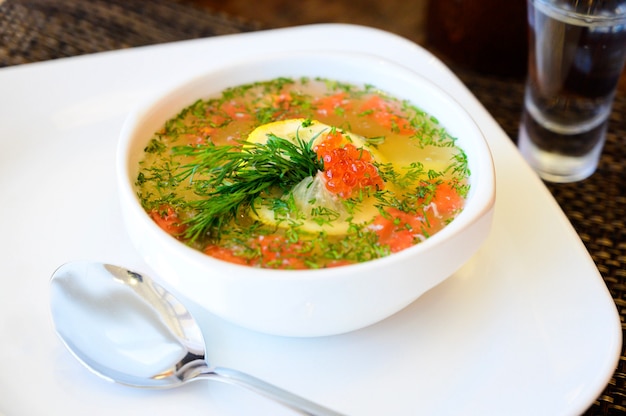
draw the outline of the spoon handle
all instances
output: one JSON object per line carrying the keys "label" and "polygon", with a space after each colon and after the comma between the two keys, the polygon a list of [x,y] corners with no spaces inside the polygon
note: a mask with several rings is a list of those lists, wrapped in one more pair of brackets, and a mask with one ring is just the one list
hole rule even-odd
{"label": "spoon handle", "polygon": [[342,414],[310,401],[250,375],[229,368],[214,367],[209,371],[199,375],[195,378],[206,378],[244,387],[250,390],[281,403],[286,406],[306,415],[317,416],[344,416]]}

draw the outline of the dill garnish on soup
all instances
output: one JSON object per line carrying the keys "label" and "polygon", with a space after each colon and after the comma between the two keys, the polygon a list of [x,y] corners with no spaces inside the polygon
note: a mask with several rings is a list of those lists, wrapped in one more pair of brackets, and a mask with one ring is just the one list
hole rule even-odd
{"label": "dill garnish on soup", "polygon": [[393,98],[371,86],[360,87],[325,79],[279,79],[243,85],[225,90],[219,97],[197,101],[166,122],[147,145],[136,182],[137,193],[145,210],[160,227],[174,237],[211,256],[234,263],[256,267],[283,269],[299,269],[333,267],[373,260],[418,244],[443,228],[462,210],[469,187],[467,161],[464,153],[437,120],[410,103]]}

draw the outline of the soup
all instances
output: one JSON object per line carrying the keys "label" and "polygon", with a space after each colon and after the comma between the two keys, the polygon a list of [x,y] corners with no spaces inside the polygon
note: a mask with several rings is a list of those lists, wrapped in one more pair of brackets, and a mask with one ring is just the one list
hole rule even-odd
{"label": "soup", "polygon": [[162,229],[183,242],[211,256],[234,263],[262,268],[295,269],[334,267],[373,260],[418,244],[442,229],[461,212],[469,187],[466,155],[436,119],[408,102],[399,100],[369,85],[357,86],[326,79],[301,79],[279,78],[235,87],[223,91],[219,97],[198,100],[165,123],[153,136],[146,147],[136,182],[137,193],[146,212]]}

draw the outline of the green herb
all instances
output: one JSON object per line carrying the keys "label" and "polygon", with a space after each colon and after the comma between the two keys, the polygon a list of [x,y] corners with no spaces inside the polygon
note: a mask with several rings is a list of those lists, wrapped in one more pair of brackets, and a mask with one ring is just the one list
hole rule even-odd
{"label": "green herb", "polygon": [[461,175],[459,176],[464,177],[469,177],[471,173],[468,164],[467,156],[463,150],[459,149],[458,153],[455,154],[452,158],[453,161],[449,168],[451,169],[453,174]]}
{"label": "green herb", "polygon": [[402,172],[397,171],[391,163],[380,164],[376,166],[384,182],[390,182],[395,184],[402,188],[407,188],[420,180],[424,180],[426,176],[431,177],[432,171],[426,172],[424,166],[421,162],[413,162],[408,165],[402,167]]}
{"label": "green herb", "polygon": [[154,138],[148,143],[144,150],[147,153],[159,153],[163,152],[166,148],[166,146],[161,140]]}
{"label": "green herb", "polygon": [[265,144],[244,142],[241,146],[218,146],[210,145],[174,147],[174,154],[195,158],[195,162],[183,166],[178,176],[178,180],[189,180],[196,194],[204,198],[190,202],[190,207],[197,213],[185,222],[189,225],[184,237],[193,241],[214,231],[219,235],[221,228],[237,217],[241,210],[249,208],[254,209],[252,202],[263,194],[269,195],[277,188],[284,192],[288,190],[308,176],[313,176],[319,171],[323,170],[323,162],[312,149],[313,137],[308,143],[296,136],[295,143],[270,133]]}
{"label": "green herb", "polygon": [[[450,222],[455,214],[441,220],[424,214],[443,182],[454,188],[462,197],[466,197],[470,188],[467,157],[437,119],[406,101],[395,99],[372,85],[361,87],[322,78],[278,79],[246,84],[225,90],[220,96],[198,100],[167,121],[147,145],[136,180],[137,194],[147,212],[175,211],[179,220],[187,224],[186,233],[175,236],[200,251],[213,244],[260,267],[285,267],[280,256],[295,257],[311,268],[325,267],[335,261],[361,262],[389,255],[392,249],[391,242],[381,239],[376,230],[377,220],[393,221],[398,231],[405,228],[428,237],[442,221]],[[341,209],[315,200],[314,192],[304,193],[309,201],[296,200],[302,193],[294,193],[293,187],[323,169],[323,163],[311,149],[313,142],[290,141],[269,134],[266,144],[253,144],[243,140],[256,128],[266,123],[296,118],[307,119],[304,128],[315,119],[339,129],[368,137],[366,148],[376,149],[385,157],[373,162],[386,187],[378,190],[360,188],[347,199],[341,199]],[[403,122],[384,126],[372,117],[378,110],[364,106],[373,95],[378,95]],[[337,107],[326,115],[318,112],[317,99],[343,92],[350,105]],[[399,210],[410,216],[424,217],[424,230],[418,230],[395,213]],[[258,243],[261,236],[278,237],[276,247],[263,247]],[[409,153],[401,159],[414,162],[386,163],[405,150]],[[430,169],[422,154],[438,161],[436,170]],[[276,250],[276,258],[262,259],[264,250]],[[335,235],[335,225],[343,227],[348,226],[346,234]],[[411,134],[399,133],[407,122],[411,125]],[[311,221],[318,228],[325,231],[312,232]]]}
{"label": "green herb", "polygon": [[374,147],[376,147],[383,144],[385,141],[386,137],[384,136],[376,136],[374,137],[370,137],[366,138],[366,142],[370,145]]}

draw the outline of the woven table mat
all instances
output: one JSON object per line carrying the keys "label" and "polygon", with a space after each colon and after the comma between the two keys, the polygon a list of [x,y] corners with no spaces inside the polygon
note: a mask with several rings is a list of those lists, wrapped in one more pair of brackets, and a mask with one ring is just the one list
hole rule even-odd
{"label": "woven table mat", "polygon": [[0,67],[118,49],[250,31],[261,29],[258,24],[204,11],[168,0],[0,0]]}
{"label": "woven table mat", "polygon": [[[196,38],[258,30],[262,27],[257,23],[218,14],[184,5],[172,0],[0,0],[0,67],[118,49]],[[626,206],[626,183],[623,164],[626,159],[626,95],[622,91],[617,97],[612,111],[607,140],[598,171],[588,180],[572,184],[547,184],[550,190],[579,234],[599,269],[616,303],[623,325],[626,317],[626,228],[624,223]],[[510,137],[516,139],[523,98],[523,81],[477,74],[451,65],[453,70],[483,104]],[[620,415],[626,413],[626,358],[623,352],[618,367],[608,386],[585,415]]]}

